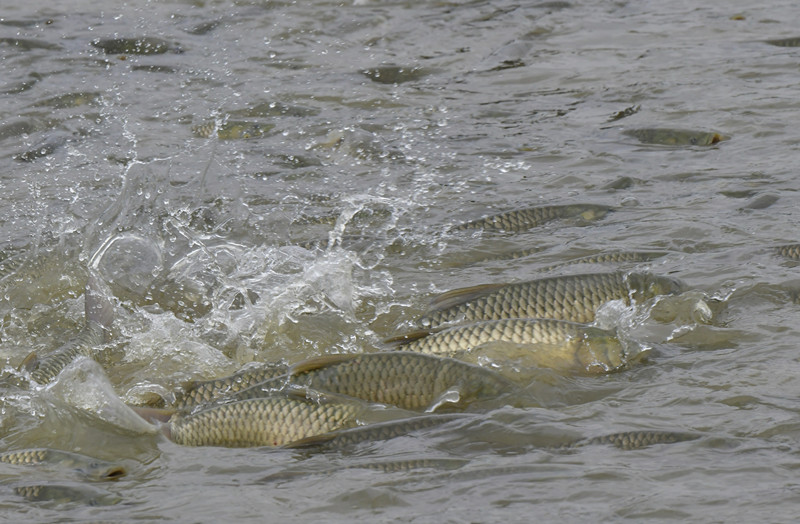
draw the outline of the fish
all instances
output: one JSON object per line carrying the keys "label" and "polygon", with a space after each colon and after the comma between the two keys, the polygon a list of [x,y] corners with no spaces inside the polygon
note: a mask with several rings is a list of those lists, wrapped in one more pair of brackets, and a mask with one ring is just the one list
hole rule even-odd
{"label": "fish", "polygon": [[14,159],[21,162],[32,162],[38,159],[51,155],[70,140],[67,135],[60,134],[56,134],[45,139],[41,142],[37,143],[33,148],[15,155]]}
{"label": "fish", "polygon": [[49,484],[18,486],[14,488],[14,493],[29,501],[36,502],[73,503],[80,503],[90,506],[104,506],[118,504],[122,498],[106,490],[86,485]]}
{"label": "fish", "polygon": [[597,437],[582,439],[567,445],[568,448],[590,445],[607,444],[612,445],[623,450],[634,450],[641,449],[658,444],[667,444],[695,440],[699,438],[699,435],[695,434],[670,431],[628,431],[605,435]]}
{"label": "fish", "polygon": [[93,40],[91,45],[102,50],[107,54],[145,55],[163,54],[174,48],[168,41],[159,38],[151,37],[137,37],[135,38],[105,38]]}
{"label": "fish", "polygon": [[241,121],[228,121],[219,125],[215,122],[210,122],[192,127],[192,133],[196,136],[202,138],[210,138],[214,136],[221,140],[251,139],[263,136],[267,132],[275,126],[268,124],[263,124],[255,122]]}
{"label": "fish", "polygon": [[102,105],[102,94],[98,92],[73,92],[45,99],[34,103],[32,107],[49,107],[53,109],[59,109],[74,108],[86,105],[97,106]]}
{"label": "fish", "polygon": [[643,273],[626,273],[615,272],[571,275],[552,277],[517,283],[497,283],[458,289],[445,293],[434,299],[427,312],[418,322],[422,327],[429,328],[456,321],[460,323],[508,318],[550,318],[585,323],[593,322],[598,308],[609,301],[622,299],[628,305],[661,295],[678,294],[685,286],[676,279]]}
{"label": "fish", "polygon": [[633,115],[637,113],[641,109],[641,105],[635,105],[624,109],[616,113],[609,118],[608,122],[619,120]]}
{"label": "fish", "polygon": [[360,71],[366,77],[377,83],[395,85],[411,81],[416,81],[430,74],[429,70],[416,66],[407,67],[390,65],[384,65]]}
{"label": "fish", "polygon": [[365,469],[387,473],[409,472],[421,469],[431,469],[439,471],[455,470],[469,463],[469,459],[449,458],[420,458],[416,459],[410,459],[349,464],[336,468],[330,468],[319,471],[309,470],[284,470],[259,479],[256,483],[265,483],[282,482],[313,475],[330,475],[339,472],[343,469],[347,470],[356,469]]}
{"label": "fish", "polygon": [[93,271],[89,271],[89,278],[84,295],[86,324],[81,332],[61,346],[52,353],[40,359],[36,352],[30,353],[22,362],[20,369],[28,372],[30,379],[38,384],[43,385],[53,381],[61,372],[64,368],[80,356],[94,357],[99,347],[108,341],[108,331],[114,319],[114,308],[109,299],[103,283],[99,276]]}
{"label": "fish", "polygon": [[8,452],[0,454],[0,463],[5,463],[13,465],[45,465],[74,470],[82,476],[94,480],[114,480],[126,475],[126,470],[124,466],[76,453],[46,448],[28,449]]}
{"label": "fish", "polygon": [[648,262],[666,256],[669,252],[651,251],[613,251],[615,252],[600,253],[577,258],[561,263],[545,267],[539,270],[545,272],[550,271],[567,266],[581,264],[598,264],[640,262]]}
{"label": "fish", "polygon": [[[328,355],[304,361],[292,366],[289,371],[288,382],[293,386],[305,387],[318,391],[357,398],[368,402],[386,404],[411,411],[464,408],[473,402],[492,399],[518,390],[516,385],[491,370],[452,359],[416,353],[397,351],[361,354],[342,354]],[[275,383],[268,382],[240,392],[235,398],[252,398],[269,394],[276,389]]]}
{"label": "fish", "polygon": [[470,415],[456,414],[438,414],[434,415],[424,415],[403,419],[339,430],[298,440],[288,444],[284,447],[295,449],[309,448],[315,451],[328,451],[349,448],[364,442],[372,442],[391,439],[406,435],[453,421],[468,418]]}
{"label": "fish", "polygon": [[[629,263],[648,262],[667,255],[669,252],[643,251],[616,251],[612,252],[600,253],[577,258],[563,262],[544,267],[537,271],[547,272],[567,266],[581,264],[616,264]],[[491,261],[514,260],[527,257],[540,252],[546,248],[539,246],[512,251],[499,255],[492,255],[483,259]]]}
{"label": "fish", "polygon": [[[323,394],[317,394],[319,400],[309,399],[313,392],[304,392],[306,398],[296,394],[280,394],[217,405],[189,414],[175,413],[163,429],[165,435],[176,444],[191,446],[249,447],[258,446],[282,446],[294,441],[337,430],[356,426],[368,420],[373,410],[381,416],[380,409],[373,408],[364,402],[327,397]],[[387,410],[385,416],[397,418],[401,415]]]}
{"label": "fish", "polygon": [[717,132],[709,132],[679,129],[659,128],[628,129],[622,133],[637,139],[642,143],[649,144],[671,146],[708,146],[716,144],[729,138]]}
{"label": "fish", "polygon": [[790,38],[785,38],[768,40],[764,41],[766,43],[770,45],[782,47],[800,47],[800,37],[788,37]]}
{"label": "fish", "polygon": [[778,246],[774,248],[775,252],[779,255],[792,260],[800,260],[800,244],[790,244],[786,245]]}
{"label": "fish", "polygon": [[29,51],[34,49],[53,50],[59,50],[63,48],[60,45],[42,41],[41,39],[35,39],[15,38],[5,37],[0,39],[0,46],[6,45],[20,50]]}
{"label": "fish", "polygon": [[211,380],[190,382],[184,385],[183,389],[175,393],[175,399],[170,403],[173,408],[183,409],[208,403],[272,379],[287,375],[289,368],[287,364],[280,362],[268,364],[264,367],[244,370],[229,376]]}
{"label": "fish", "polygon": [[513,318],[477,322],[455,326],[436,331],[421,331],[389,339],[387,343],[396,345],[403,350],[428,354],[452,356],[460,360],[479,361],[488,357],[494,361],[503,360],[503,356],[520,360],[526,365],[564,370],[585,371],[591,373],[603,373],[621,368],[629,361],[625,346],[612,331],[569,321],[549,319]]}
{"label": "fish", "polygon": [[461,231],[477,229],[506,231],[511,232],[522,232],[557,219],[571,219],[582,225],[602,218],[614,208],[609,206],[593,204],[569,204],[567,205],[557,205],[533,207],[511,211],[471,221],[452,227],[450,231]]}

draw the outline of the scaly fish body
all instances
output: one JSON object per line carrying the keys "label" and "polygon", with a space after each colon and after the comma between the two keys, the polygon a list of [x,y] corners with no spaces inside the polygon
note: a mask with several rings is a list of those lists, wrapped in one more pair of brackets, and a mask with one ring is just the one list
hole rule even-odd
{"label": "scaly fish body", "polygon": [[214,136],[221,140],[231,140],[257,138],[261,136],[275,126],[261,123],[242,121],[228,121],[218,126],[215,122],[210,122],[193,127],[192,131],[195,136],[202,138],[210,138]]}
{"label": "scaly fish body", "polygon": [[356,426],[359,422],[359,417],[366,413],[366,406],[357,403],[315,402],[282,395],[246,400],[214,406],[192,414],[173,416],[167,428],[168,438],[179,444],[193,446],[250,447],[255,446],[282,446],[298,440],[340,429]]}
{"label": "scaly fish body", "polygon": [[776,253],[786,258],[794,260],[800,260],[800,244],[788,244],[790,245],[777,246],[775,249]]}
{"label": "scaly fish body", "polygon": [[314,390],[352,397],[374,403],[386,404],[409,410],[435,410],[441,407],[462,408],[475,401],[492,399],[515,390],[516,386],[506,379],[490,370],[451,359],[421,354],[396,351],[381,353],[328,355],[298,363],[291,368],[288,378],[269,381],[240,392],[229,399],[257,398],[272,394],[287,384],[310,388]]}
{"label": "scaly fish body", "polygon": [[49,484],[45,485],[39,485],[19,486],[14,488],[14,492],[18,495],[30,501],[39,502],[70,503],[80,503],[90,506],[102,506],[111,505],[119,503],[122,499],[109,491],[87,485],[70,485]]}
{"label": "scaly fish body", "polygon": [[159,38],[149,37],[139,37],[137,38],[105,38],[92,41],[91,45],[102,50],[107,54],[146,55],[163,54],[170,50],[172,46],[168,41]]}
{"label": "scaly fish body", "polygon": [[473,401],[490,399],[515,390],[514,384],[493,371],[447,358],[398,351],[381,353],[331,355],[299,363],[291,368],[291,381],[296,384],[378,403],[387,404],[410,410],[437,409],[440,405],[463,408]]}
{"label": "scaly fish body", "polygon": [[643,128],[624,131],[624,134],[638,139],[641,143],[658,145],[673,146],[707,146],[714,145],[729,138],[716,132],[708,132],[688,130],[663,128]]}
{"label": "scaly fish body", "polygon": [[15,451],[0,454],[0,462],[15,465],[50,465],[77,471],[81,475],[94,480],[113,480],[125,475],[126,471],[123,466],[91,457],[75,453],[46,448]]}
{"label": "scaly fish body", "polygon": [[440,425],[455,420],[462,419],[468,415],[449,414],[451,415],[440,415],[418,416],[410,418],[335,431],[330,433],[315,436],[290,443],[287,447],[294,448],[312,448],[318,451],[329,450],[339,450],[351,447],[364,442],[372,442],[391,439]]}
{"label": "scaly fish body", "polygon": [[509,360],[518,359],[527,365],[577,371],[605,372],[617,369],[627,362],[626,349],[612,331],[567,321],[548,319],[521,319],[516,318],[484,321],[460,325],[429,333],[413,334],[393,339],[403,350],[428,354],[455,356],[461,360],[475,361],[486,356],[496,362],[504,360],[504,354]]}
{"label": "scaly fish body", "polygon": [[446,293],[435,299],[428,314],[419,321],[425,327],[432,327],[451,322],[469,322],[510,318],[549,318],[585,323],[594,321],[597,308],[611,300],[622,300],[629,305],[632,300],[637,302],[663,294],[674,294],[682,289],[681,283],[673,279],[644,274],[595,273],[591,274],[559,276],[512,284],[492,284],[459,289]]}
{"label": "scaly fish body", "polygon": [[635,450],[658,444],[667,444],[694,440],[700,437],[694,434],[666,431],[630,431],[628,432],[622,432],[580,440],[566,447],[572,447],[601,444],[609,444],[623,450]]}
{"label": "scaly fish body", "polygon": [[79,356],[94,357],[97,350],[106,340],[107,331],[113,320],[114,311],[98,276],[90,272],[89,281],[86,288],[85,297],[85,303],[86,325],[80,333],[42,360],[34,353],[28,355],[21,366],[30,372],[30,378],[39,384],[46,384],[55,379],[62,370]]}
{"label": "scaly fish body", "polygon": [[516,210],[468,222],[454,227],[452,231],[476,229],[499,230],[513,232],[521,232],[557,219],[574,219],[581,223],[587,223],[604,217],[612,208],[608,206],[592,204],[571,204],[565,205],[542,206]]}
{"label": "scaly fish body", "polygon": [[765,43],[776,46],[783,47],[800,47],[800,37],[791,37],[789,38],[776,39],[770,40],[766,40]]}
{"label": "scaly fish body", "polygon": [[251,369],[244,370],[227,377],[206,381],[199,381],[190,383],[181,391],[176,394],[176,399],[170,404],[177,409],[183,409],[212,402],[269,380],[285,375],[288,371],[288,365],[281,363],[272,363],[263,368]]}
{"label": "scaly fish body", "polygon": [[634,262],[648,262],[667,255],[667,252],[630,252],[623,251],[615,252],[601,253],[573,259],[565,262],[542,268],[541,271],[548,271],[567,266],[581,264],[607,264],[611,263],[616,264]]}

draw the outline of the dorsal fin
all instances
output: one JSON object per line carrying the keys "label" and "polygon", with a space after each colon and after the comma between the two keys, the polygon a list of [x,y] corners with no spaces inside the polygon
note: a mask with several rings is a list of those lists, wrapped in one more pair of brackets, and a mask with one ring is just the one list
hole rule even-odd
{"label": "dorsal fin", "polygon": [[18,368],[19,371],[24,371],[31,372],[37,369],[39,365],[39,360],[37,352],[33,351],[26,356]]}
{"label": "dorsal fin", "polygon": [[384,339],[383,343],[389,347],[394,348],[409,344],[417,340],[424,338],[434,332],[434,330],[420,330]]}
{"label": "dorsal fin", "polygon": [[168,422],[176,412],[175,409],[134,406],[129,406],[135,413],[148,422],[152,423],[161,422]]}
{"label": "dorsal fin", "polygon": [[507,283],[498,283],[494,284],[486,284],[452,290],[444,293],[434,298],[428,308],[428,312],[444,310],[467,302],[486,295],[508,285]]}
{"label": "dorsal fin", "polygon": [[299,362],[293,365],[289,369],[289,375],[294,376],[323,368],[340,363],[349,361],[361,355],[358,354],[344,353],[342,354],[332,354],[316,357]]}
{"label": "dorsal fin", "polygon": [[328,432],[330,433],[319,434],[293,441],[283,446],[289,448],[303,448],[320,446],[329,442],[337,436],[338,432]]}

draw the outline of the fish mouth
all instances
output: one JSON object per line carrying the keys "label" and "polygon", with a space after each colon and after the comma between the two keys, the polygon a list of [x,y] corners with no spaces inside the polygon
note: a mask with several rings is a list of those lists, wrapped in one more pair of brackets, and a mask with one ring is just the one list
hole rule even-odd
{"label": "fish mouth", "polygon": [[127,472],[125,468],[121,466],[115,466],[106,471],[103,478],[110,480],[114,480],[126,476]]}

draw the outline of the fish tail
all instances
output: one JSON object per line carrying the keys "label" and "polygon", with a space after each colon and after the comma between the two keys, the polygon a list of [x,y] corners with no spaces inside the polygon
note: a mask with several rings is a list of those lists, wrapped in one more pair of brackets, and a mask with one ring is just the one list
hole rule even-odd
{"label": "fish tail", "polygon": [[110,299],[111,292],[101,278],[95,271],[90,269],[89,276],[85,292],[85,312],[87,324],[92,323],[99,324],[103,329],[108,330],[113,322],[115,315],[114,307]]}

